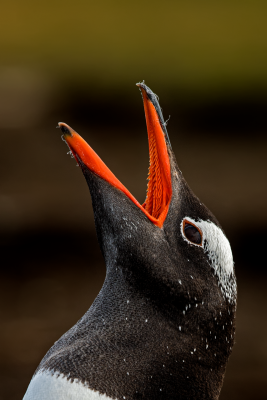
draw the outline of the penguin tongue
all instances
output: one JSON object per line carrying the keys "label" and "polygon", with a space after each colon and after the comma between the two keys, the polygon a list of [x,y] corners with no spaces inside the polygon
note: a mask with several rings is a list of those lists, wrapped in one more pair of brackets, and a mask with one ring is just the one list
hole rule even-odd
{"label": "penguin tongue", "polygon": [[70,127],[66,124],[61,122],[58,124],[63,134],[64,139],[78,163],[82,167],[80,161],[94,173],[111,184],[113,186],[122,191],[157,227],[162,227],[167,215],[172,193],[170,164],[165,137],[157,111],[152,103],[146,94],[146,90],[140,86],[143,96],[148,135],[150,163],[148,181],[147,194],[145,202],[142,206],[120,181],[115,176],[83,138]]}
{"label": "penguin tongue", "polygon": [[[148,136],[150,164],[149,168],[148,179],[147,194],[145,202],[142,206],[154,218],[159,219],[168,207],[171,197],[172,191],[170,165],[165,136],[158,113],[154,105],[148,96],[147,92],[148,88],[143,84],[141,83],[136,85],[140,87],[142,93],[144,104]],[[151,91],[150,96],[156,96]]]}

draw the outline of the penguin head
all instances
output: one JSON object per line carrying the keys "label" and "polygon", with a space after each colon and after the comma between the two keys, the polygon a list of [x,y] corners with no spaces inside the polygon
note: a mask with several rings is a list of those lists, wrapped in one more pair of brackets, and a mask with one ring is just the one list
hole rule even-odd
{"label": "penguin head", "polygon": [[[236,297],[236,284],[233,260],[230,244],[216,218],[193,193],[179,169],[173,153],[157,96],[143,83],[138,83],[143,97],[148,134],[150,162],[146,201],[141,205],[113,174],[86,142],[71,128],[64,123],[59,123],[63,136],[86,178],[91,194],[97,235],[106,264],[107,272],[119,267],[127,281],[164,311],[170,320],[178,326],[182,317],[186,320],[188,331],[194,334],[196,330],[213,331],[215,325],[223,327],[230,315],[234,321]],[[233,335],[229,332],[229,352],[233,343]]]}

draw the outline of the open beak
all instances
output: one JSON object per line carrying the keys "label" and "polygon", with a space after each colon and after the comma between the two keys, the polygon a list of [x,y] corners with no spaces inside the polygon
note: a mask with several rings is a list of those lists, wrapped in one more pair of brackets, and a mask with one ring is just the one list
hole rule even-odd
{"label": "open beak", "polygon": [[158,101],[156,95],[143,83],[136,84],[142,91],[148,135],[150,164],[149,169],[147,193],[145,202],[141,205],[120,181],[115,176],[83,138],[70,127],[66,124],[61,122],[58,124],[63,134],[65,140],[77,162],[81,165],[80,161],[89,168],[92,172],[108,182],[111,185],[124,193],[147,217],[152,222],[158,227],[162,227],[167,215],[172,194],[171,172],[170,163],[167,146],[171,148],[166,128]]}

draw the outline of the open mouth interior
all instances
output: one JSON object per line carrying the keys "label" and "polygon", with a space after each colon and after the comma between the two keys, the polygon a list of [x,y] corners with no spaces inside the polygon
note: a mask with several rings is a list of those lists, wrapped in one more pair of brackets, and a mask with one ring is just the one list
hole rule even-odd
{"label": "open mouth interior", "polygon": [[172,193],[170,164],[166,140],[166,132],[163,127],[164,121],[162,121],[163,117],[159,115],[157,108],[158,103],[154,104],[151,100],[151,94],[156,97],[150,90],[150,96],[147,95],[148,88],[143,84],[138,84],[142,92],[143,97],[148,134],[149,152],[150,163],[149,168],[147,192],[145,202],[141,205],[119,180],[115,176],[94,151],[74,130],[64,123],[58,123],[66,142],[77,161],[80,165],[80,160],[93,172],[127,195],[132,200],[135,205],[139,207],[150,220],[152,222],[159,227],[162,227],[167,215]]}
{"label": "open mouth interior", "polygon": [[[147,191],[146,200],[142,206],[148,213],[152,217],[159,220],[167,207],[168,207],[171,197],[172,190],[171,189],[171,182],[170,171],[169,158],[165,141],[164,134],[162,135],[160,124],[157,123],[160,121],[155,120],[155,115],[151,114],[151,110],[147,110],[146,114],[149,148],[149,167]],[[158,132],[159,128],[161,132]]]}
{"label": "open mouth interior", "polygon": [[150,131],[148,134],[149,146],[149,158],[150,158],[148,178],[147,192],[146,199],[142,206],[153,218],[158,219],[165,208],[168,205],[171,194],[162,170],[162,167],[159,153],[158,152],[156,140],[154,132]]}

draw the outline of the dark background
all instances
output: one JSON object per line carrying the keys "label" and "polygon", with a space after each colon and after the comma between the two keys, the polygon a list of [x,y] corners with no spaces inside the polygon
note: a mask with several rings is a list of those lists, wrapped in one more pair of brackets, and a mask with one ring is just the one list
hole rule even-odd
{"label": "dark background", "polygon": [[232,243],[239,288],[236,343],[228,368],[220,400],[267,399],[266,231],[267,213],[266,166],[267,52],[267,2],[262,0],[174,1],[64,1],[2,0],[0,16],[0,262],[1,327],[0,332],[0,399],[21,399],[39,362],[51,345],[84,314],[97,294],[103,282],[105,270],[95,235],[91,202],[87,185],[74,160],[66,156],[67,148],[55,127],[58,121],[66,122],[81,134],[138,200],[144,201],[148,163],[148,146],[142,100],[135,83],[143,79],[159,95],[165,118],[171,115],[168,130],[179,165],[193,190],[218,218]]}

